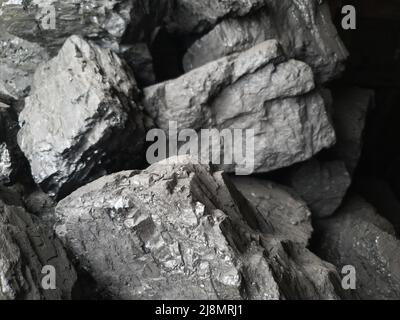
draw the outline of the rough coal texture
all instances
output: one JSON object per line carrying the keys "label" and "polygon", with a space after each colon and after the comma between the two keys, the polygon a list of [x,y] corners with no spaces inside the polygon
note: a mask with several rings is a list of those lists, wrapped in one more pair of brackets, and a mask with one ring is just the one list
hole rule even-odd
{"label": "rough coal texture", "polygon": [[373,208],[361,198],[352,198],[345,204],[336,217],[321,221],[318,227],[320,237],[317,243],[317,251],[323,258],[341,268],[347,265],[355,266],[357,279],[356,294],[362,299],[400,299],[400,258],[398,254],[400,242],[395,236],[395,232],[391,224],[379,216]]}
{"label": "rough coal texture", "polygon": [[208,30],[214,26],[218,21],[226,17],[236,16],[243,16],[253,12],[263,7],[268,2],[265,0],[238,0],[216,1],[209,0],[205,1],[176,0],[174,10],[173,10],[168,22],[168,28],[179,33],[200,33]]}
{"label": "rough coal texture", "polygon": [[[0,296],[0,300],[41,300],[70,299],[72,294],[73,287],[77,279],[76,271],[68,259],[65,251],[60,241],[56,239],[51,231],[41,226],[41,222],[37,218],[26,212],[20,203],[13,201],[19,197],[0,187]],[[51,266],[55,268],[56,274],[56,290],[44,289],[42,285],[42,268],[45,266]]]}
{"label": "rough coal texture", "polygon": [[[306,299],[399,299],[400,281],[399,237],[400,231],[400,173],[398,144],[399,86],[400,12],[391,0],[378,0],[390,10],[379,9],[377,0],[350,0],[357,8],[357,31],[342,30],[343,0],[299,0],[0,0],[0,300],[114,299],[231,299],[235,300]],[[56,268],[56,289],[50,291],[42,285],[44,265]],[[356,290],[344,289],[342,266],[355,267]],[[176,147],[193,156],[168,157],[175,154],[175,134],[195,139],[180,141]],[[348,56],[347,46],[351,51],[349,70],[341,79]],[[155,132],[157,128],[157,141],[147,141]],[[205,130],[215,138],[206,142]]]}
{"label": "rough coal texture", "polygon": [[267,222],[268,220],[273,227],[274,235],[284,240],[288,240],[302,244],[306,247],[310,241],[313,231],[311,223],[311,213],[305,202],[291,189],[270,181],[249,177],[233,177],[232,180],[236,187],[260,213]]}
{"label": "rough coal texture", "polygon": [[48,55],[45,49],[44,49],[35,43],[31,43],[27,41],[9,34],[0,27],[0,102],[10,103],[18,99],[26,96],[29,92],[32,82],[34,72],[37,66],[48,59]]}
{"label": "rough coal texture", "polygon": [[290,57],[304,61],[312,67],[318,82],[325,82],[334,78],[344,71],[344,63],[349,54],[340,39],[334,26],[331,21],[329,8],[326,2],[320,3],[314,0],[293,1],[289,0],[277,1],[265,1],[265,6],[255,14],[236,19],[232,18],[222,20],[216,27],[190,47],[184,59],[184,65],[186,72],[204,64],[230,54],[248,49],[257,44],[270,39],[276,39],[280,41],[286,54]]}
{"label": "rough coal texture", "polygon": [[[56,231],[67,247],[80,262],[81,267],[91,274],[102,290],[114,298],[137,299],[247,299],[317,298],[336,299],[340,297],[341,291],[337,285],[337,271],[330,265],[325,263],[305,249],[303,236],[299,236],[298,242],[273,236],[274,228],[265,210],[262,215],[245,200],[221,172],[212,172],[209,167],[197,164],[187,157],[179,157],[156,164],[144,171],[123,172],[102,178],[78,190],[58,204],[56,211],[57,218]],[[293,219],[297,219],[297,213],[293,212]],[[280,200],[284,203],[284,195]]]}
{"label": "rough coal texture", "polygon": [[91,175],[100,170],[116,170],[140,162],[140,153],[144,139],[144,132],[141,109],[133,100],[137,94],[136,81],[124,62],[108,49],[103,49],[74,35],[67,40],[57,56],[47,63],[42,65],[36,70],[32,93],[25,99],[25,108],[18,117],[21,127],[18,136],[19,144],[29,161],[34,179],[46,191],[58,196],[62,196],[83,184]]}
{"label": "rough coal texture", "polygon": [[[197,130],[202,128],[229,129],[254,129],[255,137],[255,172],[267,172],[309,159],[315,154],[325,148],[331,147],[335,142],[335,134],[325,109],[324,100],[315,88],[313,73],[310,67],[302,62],[294,60],[286,60],[277,42],[272,40],[261,43],[247,51],[217,60],[192,71],[177,79],[166,82],[144,89],[144,108],[153,118],[158,127],[168,131],[170,121],[178,121],[178,129],[191,128]],[[240,167],[240,162],[233,165],[224,165],[224,169],[231,172]]]}
{"label": "rough coal texture", "polygon": [[[108,46],[116,46],[123,36],[131,20],[130,16],[133,5],[132,1],[124,0],[115,0],[109,1],[105,0],[87,1],[66,0],[58,1],[41,1],[37,0],[27,1],[20,0],[16,1],[1,0],[0,5],[1,9],[0,14],[0,26],[11,34],[24,39],[42,44],[52,53],[56,53],[68,37],[72,35],[81,35],[100,42]],[[55,28],[48,28],[50,14],[49,10],[50,6],[55,8]]]}

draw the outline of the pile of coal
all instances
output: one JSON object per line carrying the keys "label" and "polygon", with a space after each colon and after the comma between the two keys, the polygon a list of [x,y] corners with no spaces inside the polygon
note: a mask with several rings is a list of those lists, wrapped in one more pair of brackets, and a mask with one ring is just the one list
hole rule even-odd
{"label": "pile of coal", "polygon": [[[374,104],[374,92],[359,87],[331,91],[326,89],[328,82],[342,75],[348,54],[332,22],[327,1],[312,0],[248,0],[210,1],[175,0],[49,1],[0,1],[0,299],[75,299],[87,297],[102,299],[360,299],[399,298],[399,243],[392,225],[378,214],[371,205],[349,192],[360,159],[367,114]],[[145,158],[150,146],[145,136],[154,129],[169,135],[172,122],[178,130],[190,130],[197,136],[204,130],[251,130],[254,135],[251,170],[243,176],[242,147],[233,149],[233,162],[207,164],[192,155],[166,154],[166,158],[152,164]],[[358,288],[350,291],[343,286],[341,270],[349,264],[357,270]],[[219,153],[226,151],[228,143],[215,147]],[[200,140],[186,148],[195,150]],[[53,272],[56,285],[52,288]]]}

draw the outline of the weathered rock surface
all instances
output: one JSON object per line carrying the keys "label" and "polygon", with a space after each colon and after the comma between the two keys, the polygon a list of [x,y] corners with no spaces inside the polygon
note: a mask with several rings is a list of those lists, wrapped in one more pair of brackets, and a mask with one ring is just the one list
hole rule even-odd
{"label": "weathered rock surface", "polygon": [[115,46],[122,38],[131,20],[131,11],[133,7],[133,2],[128,0],[115,0],[109,1],[105,0],[87,1],[65,0],[48,0],[16,1],[0,0],[0,27],[5,28],[9,33],[32,42],[36,42],[46,47],[54,55],[69,36],[76,34],[104,43],[107,46]]}
{"label": "weathered rock surface", "polygon": [[332,215],[340,206],[351,184],[351,179],[344,163],[340,161],[321,162],[315,159],[313,159],[292,169],[290,175],[290,185],[294,188],[301,198],[305,200],[307,204],[316,218],[325,218]]}
{"label": "weathered rock surface", "polygon": [[216,1],[201,1],[181,0],[177,0],[174,9],[169,17],[168,26],[171,31],[182,33],[200,33],[208,30],[214,26],[220,20],[226,17],[239,16],[243,16],[255,11],[265,5],[266,0],[238,0]]}
{"label": "weathered rock surface", "polygon": [[[305,249],[302,231],[298,233],[298,241],[294,242],[274,236],[274,229],[266,211],[262,214],[249,204],[221,172],[212,172],[209,167],[198,164],[186,157],[158,163],[141,172],[135,171],[122,172],[104,177],[81,188],[59,203],[56,209],[57,220],[56,232],[83,267],[97,281],[100,290],[114,298],[139,299],[277,299],[301,298],[308,299],[322,298],[337,299],[341,293],[337,286],[337,273],[331,265],[323,262]],[[293,212],[294,220],[298,219],[297,212]],[[278,226],[277,231],[286,230]]]}
{"label": "weathered rock surface", "polygon": [[[40,226],[40,222],[33,216],[28,213],[17,203],[10,202],[10,195],[6,195],[2,188],[0,191],[0,300],[41,300],[70,299],[72,294],[72,290],[77,278],[74,268],[69,261],[62,245],[60,241],[54,237],[53,233]],[[51,266],[55,268],[56,274],[56,290],[44,290],[42,284],[42,279],[47,273],[42,274],[43,266]]]}
{"label": "weathered rock surface", "polygon": [[27,41],[9,34],[0,27],[0,102],[10,103],[17,99],[25,97],[29,92],[34,72],[37,66],[48,59],[48,55],[45,49],[34,43],[31,43]]}
{"label": "weathered rock surface", "polygon": [[311,238],[313,230],[311,223],[311,213],[305,202],[296,195],[294,191],[288,188],[269,181],[250,177],[231,177],[235,186],[258,211],[267,222],[268,220],[273,228],[273,235],[277,238],[283,241],[287,240],[307,246]]}
{"label": "weathered rock surface", "polygon": [[264,1],[266,6],[255,14],[237,19],[226,19],[219,23],[216,27],[190,47],[184,59],[184,65],[186,72],[209,62],[230,54],[248,49],[257,44],[270,39],[278,39],[287,55],[305,62],[313,68],[317,82],[325,82],[334,78],[344,71],[344,63],[348,56],[348,52],[340,39],[332,22],[327,2],[321,3],[315,0],[303,0],[299,1],[285,0],[281,1],[270,0]]}
{"label": "weathered rock surface", "polygon": [[126,65],[111,51],[86,42],[80,37],[72,36],[66,42],[56,57],[39,67],[35,73],[32,93],[25,99],[25,108],[21,113],[19,118],[21,129],[18,135],[19,144],[29,161],[34,179],[46,191],[54,195],[62,195],[83,184],[89,176],[103,170],[116,170],[133,165],[139,161],[144,135],[141,110],[134,102],[137,91],[136,82]]}
{"label": "weathered rock surface", "polygon": [[363,200],[359,198],[354,198],[344,205],[337,216],[318,222],[319,239],[316,243],[318,255],[340,268],[347,265],[354,266],[356,271],[356,294],[362,299],[400,299],[400,258],[398,254],[400,247],[400,242],[395,236],[394,228],[385,219],[378,216],[373,208]]}
{"label": "weathered rock surface", "polygon": [[361,154],[363,146],[363,135],[368,111],[375,106],[375,96],[374,91],[355,87],[353,88],[346,88],[334,90],[333,93],[334,102],[333,109],[333,122],[337,137],[337,143],[331,151],[335,158],[344,161],[349,172],[352,175],[357,167]]}
{"label": "weathered rock surface", "polygon": [[[170,121],[178,121],[178,130],[190,128],[196,130],[209,128],[220,129],[254,129],[254,172],[266,172],[306,160],[324,148],[332,146],[335,142],[335,134],[326,113],[323,100],[319,93],[313,90],[315,85],[311,68],[302,62],[292,60],[286,61],[276,41],[271,40],[262,43],[247,51],[220,59],[188,73],[177,79],[146,88],[144,92],[144,106],[159,128],[168,130]],[[222,168],[229,173],[242,166],[236,162],[232,165],[226,165]]]}
{"label": "weathered rock surface", "polygon": [[[289,256],[297,263],[294,267],[303,272],[304,277],[311,280],[319,293],[318,295],[323,299],[334,299],[341,297],[346,299],[353,298],[350,294],[342,292],[338,289],[340,285],[337,281],[337,272],[334,266],[323,261],[308,250],[307,248],[313,232],[313,228],[311,222],[311,213],[305,202],[298,197],[292,189],[264,180],[251,177],[231,177],[235,186],[245,197],[272,228],[269,235],[273,237],[275,241],[280,241],[283,246],[288,245],[287,249],[295,243],[296,250],[289,250]],[[286,269],[288,265],[282,267]],[[304,289],[303,285],[299,285]],[[279,268],[278,265],[275,270]]]}

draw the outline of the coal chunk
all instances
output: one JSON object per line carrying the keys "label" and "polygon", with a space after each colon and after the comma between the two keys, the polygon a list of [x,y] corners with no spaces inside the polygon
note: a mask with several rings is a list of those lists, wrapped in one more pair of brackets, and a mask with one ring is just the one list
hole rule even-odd
{"label": "coal chunk", "polygon": [[[0,187],[0,300],[50,300],[71,299],[73,288],[77,280],[77,275],[61,243],[50,230],[41,226],[41,222],[34,216],[28,213],[20,204],[13,201],[19,197]],[[55,271],[56,289],[49,289],[41,284],[45,273],[41,272],[45,266],[51,266]]]}
{"label": "coal chunk", "polygon": [[320,3],[314,0],[293,1],[289,0],[277,1],[265,1],[265,6],[254,14],[239,18],[230,18],[223,20],[208,33],[198,40],[189,48],[184,60],[184,65],[186,72],[209,62],[230,54],[248,49],[257,44],[270,39],[278,39],[287,55],[307,63],[313,68],[318,83],[323,83],[339,76],[345,69],[345,62],[348,56],[347,50],[339,37],[335,27],[332,22],[327,2]]}
{"label": "coal chunk", "polygon": [[9,104],[28,95],[33,81],[33,75],[37,66],[41,63],[47,61],[49,58],[46,50],[39,45],[12,35],[0,28],[0,101]]}
{"label": "coal chunk", "polygon": [[316,218],[325,218],[331,216],[340,206],[351,184],[351,178],[344,163],[340,161],[319,162],[315,158],[292,169],[290,173],[290,184],[303,199],[304,199]]}
{"label": "coal chunk", "polygon": [[36,70],[32,93],[25,99],[25,107],[19,117],[21,129],[18,134],[18,142],[30,163],[33,178],[45,191],[57,196],[62,196],[83,184],[92,176],[104,171],[122,169],[126,167],[134,168],[140,161],[144,138],[144,132],[141,108],[134,101],[138,91],[134,77],[124,62],[114,53],[107,49],[103,49],[94,44],[89,43],[77,36],[72,36],[67,40],[57,56]]}
{"label": "coal chunk", "polygon": [[[313,73],[308,65],[299,61],[286,59],[277,41],[271,40],[262,43],[240,54],[234,54],[209,63],[178,78],[145,88],[143,102],[145,109],[152,117],[159,128],[168,131],[171,121],[176,121],[178,131],[184,129],[216,129],[220,132],[226,129],[254,129],[254,172],[267,172],[309,159],[323,149],[331,147],[335,142],[335,134],[326,111],[323,98],[315,88]],[[233,164],[224,164],[223,169],[228,172],[241,170],[248,172],[247,164],[243,165],[234,160],[242,157],[234,150]]]}
{"label": "coal chunk", "polygon": [[[136,299],[259,299],[315,298],[338,299],[342,296],[337,273],[333,266],[322,261],[305,248],[302,232],[298,232],[299,240],[295,242],[287,239],[293,235],[273,236],[274,227],[266,212],[262,214],[245,199],[224,174],[216,172],[188,157],[178,157],[155,164],[144,171],[126,171],[104,177],[81,188],[60,202],[56,208],[57,223],[54,229],[69,250],[80,262],[81,267],[95,279],[101,291],[113,298]],[[293,212],[294,220],[297,213]]]}
{"label": "coal chunk", "polygon": [[396,237],[393,226],[386,220],[378,215],[373,207],[360,198],[356,197],[346,202],[335,217],[320,221],[318,227],[317,253],[323,258],[340,268],[347,266],[355,267],[356,274],[356,286],[355,293],[362,299],[399,299],[400,291],[400,259],[397,253],[399,251],[400,243]]}

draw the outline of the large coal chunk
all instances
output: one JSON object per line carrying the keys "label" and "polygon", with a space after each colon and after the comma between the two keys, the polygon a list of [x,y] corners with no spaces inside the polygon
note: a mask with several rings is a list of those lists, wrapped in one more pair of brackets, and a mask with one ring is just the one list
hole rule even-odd
{"label": "large coal chunk", "polygon": [[[322,261],[304,248],[308,231],[299,231],[297,236],[281,234],[287,229],[273,226],[266,211],[262,214],[245,199],[225,175],[186,157],[179,157],[158,163],[143,171],[127,171],[104,177],[79,189],[59,203],[56,209],[57,222],[54,230],[79,262],[81,267],[95,279],[101,291],[114,298],[135,299],[245,299],[327,298],[338,299],[342,291],[337,286],[338,276],[333,266]],[[298,220],[307,210],[294,206],[294,210],[300,209],[300,213],[293,212],[293,219]],[[282,197],[282,205],[286,198]]]}
{"label": "large coal chunk", "polygon": [[[48,230],[42,227],[40,221],[35,217],[26,212],[20,204],[13,201],[14,196],[0,186],[0,300],[47,300],[70,299],[77,277],[75,270],[70,262],[60,241]],[[52,267],[55,271],[55,289],[44,287],[41,282],[48,271],[43,267]]]}
{"label": "large coal chunk", "polygon": [[[255,137],[254,142],[254,172],[266,172],[291,165],[308,159],[323,149],[332,146],[335,142],[335,134],[326,112],[323,98],[315,89],[314,78],[311,68],[303,62],[292,60],[287,61],[276,41],[272,40],[262,43],[243,53],[231,55],[209,63],[186,74],[177,79],[169,81],[144,89],[144,107],[154,119],[157,126],[167,131],[171,121],[178,121],[178,130],[190,128],[196,130],[209,128],[221,130],[230,129],[253,129]],[[241,167],[236,161],[233,165],[225,163],[223,169],[229,173]],[[236,155],[233,160],[242,158]]]}
{"label": "large coal chunk", "polygon": [[57,56],[36,70],[32,93],[25,100],[25,108],[21,113],[19,119],[21,129],[18,135],[19,145],[30,162],[33,178],[46,191],[54,195],[62,196],[83,184],[91,176],[103,170],[116,170],[126,168],[134,168],[140,161],[140,153],[144,137],[144,133],[141,110],[134,102],[137,92],[136,82],[126,65],[112,52],[87,42],[78,36],[72,36],[66,42]]}
{"label": "large coal chunk", "polygon": [[347,266],[354,266],[356,273],[356,294],[362,299],[400,299],[400,259],[398,253],[400,249],[400,243],[396,236],[392,225],[384,219],[380,217],[370,205],[360,198],[351,198],[339,211],[337,216],[326,220],[321,220],[318,224],[319,237],[316,243],[318,255],[340,268]]}
{"label": "large coal chunk", "polygon": [[315,159],[313,159],[291,169],[289,176],[290,184],[305,201],[310,208],[315,218],[325,218],[331,216],[340,206],[351,184],[351,178],[346,168],[345,164],[341,161],[337,161],[321,162]]}
{"label": "large coal chunk", "polygon": [[[281,243],[288,256],[296,264],[292,265],[288,260],[281,261],[282,257],[278,257],[278,261],[270,260],[272,270],[277,275],[281,275],[284,279],[292,273],[291,278],[296,285],[288,285],[289,281],[283,280],[280,284],[282,297],[290,298],[299,297],[303,299],[336,299],[340,298],[347,299],[353,296],[342,290],[336,268],[332,265],[322,260],[307,249],[313,232],[311,220],[311,212],[304,201],[291,189],[266,180],[250,177],[233,177],[233,182],[235,186],[256,209],[259,214],[273,227],[268,236]],[[297,271],[289,271],[291,264]]]}
{"label": "large coal chunk", "polygon": [[320,3],[315,0],[306,0],[298,1],[286,0],[280,1],[270,0],[265,2],[265,6],[254,14],[239,18],[231,18],[223,20],[207,34],[193,44],[189,49],[184,59],[184,65],[186,72],[209,62],[230,54],[248,49],[257,44],[270,39],[278,39],[282,45],[285,52],[288,56],[305,62],[313,68],[317,82],[325,82],[339,76],[344,70],[344,64],[348,56],[348,52],[340,39],[332,22],[327,2]]}
{"label": "large coal chunk", "polygon": [[[38,45],[9,34],[0,28],[0,101],[10,104],[16,100],[25,97],[29,92],[32,82],[33,74],[38,65],[48,59],[48,55],[45,49]],[[0,22],[1,20],[1,13],[0,15]]]}

